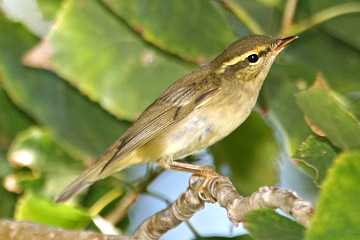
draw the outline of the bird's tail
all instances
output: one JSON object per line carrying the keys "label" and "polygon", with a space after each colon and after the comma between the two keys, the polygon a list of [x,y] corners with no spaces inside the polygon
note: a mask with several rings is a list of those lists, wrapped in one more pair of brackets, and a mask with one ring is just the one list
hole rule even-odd
{"label": "bird's tail", "polygon": [[108,171],[102,171],[109,161],[115,157],[121,140],[118,140],[102,155],[99,158],[95,163],[86,170],[76,179],[69,185],[59,194],[54,198],[53,203],[62,203],[68,200],[73,197],[86,188],[91,185],[96,181],[104,178],[111,175],[116,171],[122,170],[125,166],[121,166],[121,162],[119,167],[107,170]]}
{"label": "bird's tail", "polygon": [[53,203],[62,203],[68,200],[73,197],[79,193],[84,189],[93,184],[95,181],[101,179],[96,177],[100,172],[102,168],[101,166],[96,166],[96,164],[91,167],[85,171],[76,179],[54,198]]}

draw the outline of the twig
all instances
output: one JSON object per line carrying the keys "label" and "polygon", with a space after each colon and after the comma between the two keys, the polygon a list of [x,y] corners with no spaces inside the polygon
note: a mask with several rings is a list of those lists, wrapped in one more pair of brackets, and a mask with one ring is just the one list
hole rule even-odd
{"label": "twig", "polygon": [[260,35],[265,34],[265,32],[261,27],[256,21],[256,20],[252,18],[250,14],[248,14],[246,10],[243,7],[236,3],[231,0],[217,0],[221,3],[235,15],[239,20],[243,22],[250,31],[254,34],[258,34]]}
{"label": "twig", "polygon": [[248,197],[241,197],[228,179],[222,176],[217,176],[219,177],[212,178],[206,186],[208,190],[204,192],[206,197],[210,200],[216,198],[220,205],[221,206],[227,209],[229,218],[236,226],[241,222],[245,220],[247,214],[252,211],[264,208],[278,208],[288,214],[293,216],[298,222],[307,227],[309,226],[310,220],[314,210],[311,203],[303,200],[293,191],[270,187],[263,187]]}
{"label": "twig", "polygon": [[63,229],[44,226],[26,221],[18,222],[7,220],[0,220],[0,235],[2,240],[35,240],[62,240],[66,239],[87,240],[129,240],[133,239],[129,236],[123,236],[105,235],[100,233],[96,233],[84,231],[65,230]]}
{"label": "twig", "polygon": [[280,37],[285,37],[285,35],[289,30],[293,22],[293,18],[295,13],[297,2],[297,0],[287,0],[282,20],[282,24],[280,32]]}
{"label": "twig", "polygon": [[315,14],[307,19],[301,21],[296,24],[292,25],[288,30],[288,32],[284,32],[285,35],[297,35],[317,25],[334,18],[338,17],[342,15],[353,13],[359,13],[360,11],[360,3],[356,3],[354,2],[352,3],[347,3],[333,6],[319,12]]}
{"label": "twig", "polygon": [[124,189],[114,188],[103,196],[97,201],[92,206],[88,211],[89,215],[91,216],[95,216],[99,214],[108,204],[120,196],[124,193]]}
{"label": "twig", "polygon": [[114,209],[115,210],[111,212],[105,216],[105,219],[115,225],[123,219],[126,215],[130,207],[136,200],[140,193],[139,192],[135,190],[130,190],[119,202]]}

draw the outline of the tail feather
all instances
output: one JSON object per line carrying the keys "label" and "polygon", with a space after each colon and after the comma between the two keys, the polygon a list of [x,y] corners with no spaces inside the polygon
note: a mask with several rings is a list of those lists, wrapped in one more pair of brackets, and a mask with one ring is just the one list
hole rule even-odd
{"label": "tail feather", "polygon": [[[91,185],[96,181],[112,175],[114,172],[119,171],[129,166],[134,165],[127,160],[117,158],[116,162],[112,163],[112,168],[105,168],[110,160],[114,159],[118,151],[118,148],[123,140],[119,139],[102,155],[99,158],[95,163],[86,170],[75,180],[69,185],[59,194],[54,198],[53,203],[62,203],[68,200],[76,195],[87,187]],[[127,158],[128,156],[124,157]]]}
{"label": "tail feather", "polygon": [[102,168],[100,167],[101,166],[97,167],[94,166],[94,168],[91,168],[82,173],[82,174],[69,185],[60,193],[54,198],[53,203],[61,203],[65,202],[76,195],[89,186],[91,185],[96,181],[100,179],[96,177]]}

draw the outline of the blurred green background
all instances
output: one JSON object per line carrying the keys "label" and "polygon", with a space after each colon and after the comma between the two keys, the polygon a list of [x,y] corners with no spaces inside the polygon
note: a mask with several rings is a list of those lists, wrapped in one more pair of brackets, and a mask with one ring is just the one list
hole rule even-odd
{"label": "blurred green background", "polygon": [[65,205],[51,205],[52,198],[130,127],[132,121],[174,81],[215,57],[236,39],[252,34],[268,34],[274,36],[299,35],[299,39],[286,49],[273,66],[262,89],[256,108],[247,121],[228,137],[205,151],[184,160],[216,167],[218,172],[230,177],[240,194],[248,195],[265,185],[278,186],[295,190],[306,200],[313,201],[318,208],[310,228],[306,230],[291,219],[267,210],[252,213],[245,228],[234,229],[226,216],[226,212],[217,205],[208,204],[205,210],[196,214],[191,220],[165,235],[162,239],[208,239],[204,236],[231,236],[235,239],[359,239],[360,205],[355,199],[360,199],[360,31],[360,1],[328,0],[317,1],[275,0],[79,0],[2,0],[0,14],[0,166],[0,218],[28,220],[46,225],[74,229],[90,229],[107,233],[120,233],[131,234],[142,221],[163,208],[185,191],[189,175],[171,171],[162,171],[155,166],[136,166],[97,183]]}

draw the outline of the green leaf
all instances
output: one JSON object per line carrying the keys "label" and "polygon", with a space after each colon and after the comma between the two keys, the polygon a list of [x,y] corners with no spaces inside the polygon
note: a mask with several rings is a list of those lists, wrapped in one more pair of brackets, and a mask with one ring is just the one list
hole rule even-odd
{"label": "green leaf", "polygon": [[256,240],[302,240],[303,238],[305,228],[296,222],[278,214],[274,210],[268,209],[262,209],[255,211],[251,212],[246,218],[247,220],[246,227],[249,231],[251,236]]}
{"label": "green leaf", "polygon": [[313,123],[322,130],[334,145],[344,150],[353,149],[360,149],[360,124],[358,120],[342,106],[340,102],[336,100],[332,94],[328,91],[318,87],[316,87],[300,93],[296,95],[297,102],[299,106],[304,113],[311,121]]}
{"label": "green leaf", "polygon": [[7,32],[0,39],[0,71],[4,88],[14,102],[38,122],[47,127],[50,131],[51,136],[55,138],[65,149],[73,154],[80,154],[94,157],[100,154],[121,135],[125,132],[129,125],[127,122],[119,121],[102,109],[96,104],[91,102],[85,97],[79,94],[80,93],[54,74],[48,71],[24,67],[21,63],[21,56],[38,42],[36,38],[24,29],[21,25],[11,23],[0,17],[0,32]]}
{"label": "green leaf", "polygon": [[[279,147],[273,136],[271,129],[266,124],[259,113],[253,112],[247,120],[237,129],[231,134],[223,140],[210,147],[210,149],[216,160],[217,168],[221,171],[223,168],[223,173],[229,177],[236,188],[241,194],[249,195],[260,187],[266,185],[273,185],[277,180],[277,173],[276,160],[279,156]],[[227,164],[229,165],[229,169],[226,168]]]}
{"label": "green leaf", "polygon": [[14,105],[0,85],[0,107],[1,111],[0,118],[0,146],[9,147],[11,142],[15,137],[18,132],[28,127],[33,124],[33,121],[19,109]]}
{"label": "green leaf", "polygon": [[49,226],[60,227],[68,229],[83,229],[91,222],[91,218],[83,209],[70,207],[64,204],[62,205],[54,205],[47,199],[37,196],[30,192],[25,193],[17,203],[16,208],[15,218],[17,221],[28,220],[37,223]]}
{"label": "green leaf", "polygon": [[339,149],[332,145],[330,141],[323,137],[319,137],[311,135],[306,141],[302,143],[292,158],[298,165],[313,177],[314,183],[318,186],[320,186],[326,175],[328,170],[332,165],[334,160],[337,156],[339,152]]}
{"label": "green leaf", "polygon": [[173,82],[182,76],[194,69],[194,65],[187,64],[180,59],[163,52],[146,43],[123,22],[111,15],[101,4],[94,0],[72,0],[65,5],[62,13],[57,20],[57,26],[48,38],[52,53],[51,62],[56,73],[67,79],[82,92],[94,101],[99,102],[102,107],[122,119],[133,120]]}
{"label": "green leaf", "polygon": [[[298,40],[291,44],[277,62],[273,66],[266,81],[262,92],[267,99],[271,111],[284,129],[290,143],[292,153],[294,153],[298,147],[311,133],[310,129],[306,124],[302,116],[303,115],[296,103],[294,95],[295,94],[311,85],[316,74],[320,72],[324,74],[331,87],[338,92],[343,93],[360,89],[360,85],[357,76],[360,76],[360,70],[359,66],[360,62],[359,52],[343,42],[333,38],[323,32],[315,31],[310,31],[301,34]],[[341,61],[334,61],[326,55],[330,49],[333,56],[342,56]],[[305,3],[299,2],[300,5]]]}
{"label": "green leaf", "polygon": [[50,19],[54,19],[57,12],[60,8],[61,4],[62,4],[63,0],[37,0],[38,5],[40,10],[45,18]]}
{"label": "green leaf", "polygon": [[14,141],[8,153],[9,159],[12,163],[12,165],[20,167],[27,167],[31,169],[33,173],[33,179],[20,182],[23,186],[40,196],[45,196],[51,199],[60,192],[58,191],[69,185],[69,179],[74,179],[84,170],[84,166],[80,160],[75,160],[68,155],[64,150],[54,143],[47,132],[37,127],[33,127],[20,133]]}
{"label": "green leaf", "polygon": [[[226,46],[235,40],[232,30],[215,6],[214,2],[209,0],[194,1],[190,0],[184,0],[180,1],[174,0],[154,0],[150,1],[136,0],[129,1],[113,0],[102,1],[122,18],[134,29],[138,32],[147,40],[160,48],[180,56],[186,59],[198,62],[203,62],[214,57],[224,50]],[[163,26],[166,22],[166,27]]]}
{"label": "green leaf", "polygon": [[323,189],[320,195],[320,198],[317,204],[318,206],[309,228],[306,233],[306,240],[317,240],[321,239],[332,240],[336,240],[340,239],[347,240],[355,240],[360,239],[360,233],[359,229],[360,223],[360,217],[358,213],[360,212],[360,205],[358,199],[360,199],[360,190],[359,186],[360,180],[360,154],[342,154],[335,162],[334,166],[329,173],[323,184]]}

